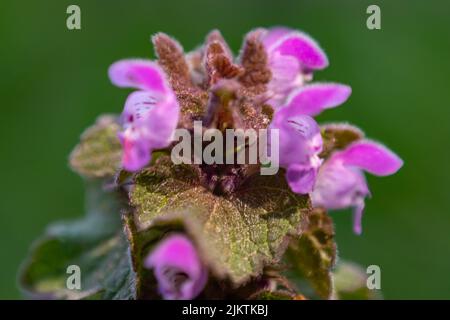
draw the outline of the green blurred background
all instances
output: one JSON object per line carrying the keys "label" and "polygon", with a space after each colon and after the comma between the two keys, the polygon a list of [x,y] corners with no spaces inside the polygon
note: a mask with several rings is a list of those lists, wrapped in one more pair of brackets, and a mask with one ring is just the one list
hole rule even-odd
{"label": "green blurred background", "polygon": [[[284,25],[304,30],[317,39],[328,54],[331,64],[329,68],[316,74],[316,79],[338,81],[352,85],[353,95],[346,104],[321,116],[320,121],[347,120],[363,128],[368,136],[384,142],[405,160],[405,166],[397,175],[385,178],[368,177],[374,199],[368,200],[362,236],[352,235],[350,212],[334,212],[340,256],[365,265],[378,264],[382,271],[382,289],[386,299],[425,298],[450,298],[450,169],[450,125],[450,1],[311,1],[194,0],[190,1],[102,1],[98,0],[48,1],[2,0],[0,4],[0,138],[1,161],[0,206],[0,298],[21,298],[16,283],[17,271],[31,244],[51,221],[77,217],[83,213],[83,189],[81,179],[67,168],[67,157],[83,129],[93,123],[98,114],[109,112],[120,113],[127,92],[113,87],[105,74],[109,65],[122,57],[154,57],[148,37],[155,32],[163,31],[174,36],[189,50],[198,45],[210,29],[217,28],[221,30],[235,52],[239,49],[244,33],[258,26]],[[369,31],[366,27],[366,6],[376,3],[382,8],[382,30]],[[70,31],[66,28],[66,9],[69,4],[79,4],[82,14],[82,30]]]}

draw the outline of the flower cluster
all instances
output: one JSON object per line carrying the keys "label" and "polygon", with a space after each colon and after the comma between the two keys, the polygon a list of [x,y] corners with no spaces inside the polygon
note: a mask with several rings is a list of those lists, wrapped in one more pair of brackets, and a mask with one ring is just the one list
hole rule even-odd
{"label": "flower cluster", "polygon": [[[312,83],[313,72],[328,67],[328,58],[317,42],[304,33],[286,28],[256,29],[247,34],[239,56],[235,59],[230,49],[218,31],[211,32],[207,37],[204,45],[185,55],[179,43],[165,34],[157,34],[152,38],[158,58],[158,62],[143,60],[123,60],[115,63],[110,67],[109,74],[112,82],[119,87],[130,87],[138,90],[129,95],[121,117],[122,131],[119,136],[123,147],[122,167],[129,171],[139,171],[150,163],[153,150],[171,149],[175,129],[180,128],[191,130],[195,120],[203,120],[204,129],[213,127],[222,130],[229,128],[246,128],[277,130],[279,134],[278,148],[280,157],[279,166],[284,168],[287,181],[292,191],[299,194],[309,194],[314,206],[329,209],[341,209],[353,206],[355,213],[354,231],[361,234],[361,218],[364,207],[364,198],[370,194],[363,171],[380,176],[394,174],[402,165],[402,160],[381,144],[362,138],[323,158],[324,144],[321,128],[314,118],[323,111],[343,104],[351,95],[351,88],[347,85],[335,83]],[[164,240],[147,258],[145,266],[154,269],[159,285],[160,293],[166,298],[193,298],[199,294],[206,282],[206,272],[191,241],[182,235],[174,235]],[[203,165],[197,168],[204,184],[214,193],[233,192],[253,171],[249,166]]]}

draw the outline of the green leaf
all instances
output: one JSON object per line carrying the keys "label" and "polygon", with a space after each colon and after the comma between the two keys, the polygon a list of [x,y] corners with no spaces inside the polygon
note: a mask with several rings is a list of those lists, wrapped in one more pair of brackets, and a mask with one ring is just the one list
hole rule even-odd
{"label": "green leaf", "polygon": [[337,265],[333,273],[334,283],[334,298],[342,300],[374,300],[383,298],[379,290],[370,290],[367,286],[367,275],[364,269],[360,266],[352,262],[340,261]]}
{"label": "green leaf", "polygon": [[133,219],[136,226],[136,232],[140,232],[149,241],[155,241],[164,232],[172,230],[183,230],[189,234],[196,244],[200,253],[214,275],[220,278],[228,278],[236,285],[242,284],[250,278],[261,274],[264,265],[278,262],[287,245],[287,235],[298,236],[304,228],[310,208],[309,197],[297,195],[291,192],[282,173],[275,176],[267,176],[255,175],[249,178],[247,182],[231,195],[215,195],[198,184],[196,175],[191,168],[183,165],[175,166],[171,164],[170,159],[164,158],[155,166],[141,172],[134,177],[135,184],[130,194],[130,201],[135,208]]}
{"label": "green leaf", "polygon": [[288,292],[280,291],[263,291],[258,293],[251,299],[258,300],[293,300],[293,295]]}
{"label": "green leaf", "polygon": [[302,288],[301,292],[307,295],[308,291],[303,288],[306,284],[310,285],[314,290],[318,297],[325,299],[329,299],[332,295],[333,287],[331,272],[336,256],[336,245],[334,241],[334,229],[332,220],[324,209],[315,208],[309,217],[309,226],[303,233],[299,239],[292,240],[286,253],[286,257],[289,264],[290,270],[289,277],[294,280],[298,286]]}
{"label": "green leaf", "polygon": [[321,126],[321,130],[323,141],[323,150],[319,157],[323,158],[327,158],[333,151],[343,149],[347,146],[353,142],[364,138],[364,133],[358,128],[349,124],[341,123],[336,124],[327,124]]}
{"label": "green leaf", "polygon": [[[27,296],[38,298],[67,299],[129,299],[135,297],[135,275],[130,263],[128,251],[128,244],[122,231],[120,217],[120,201],[117,194],[103,191],[98,181],[89,185],[87,196],[88,213],[85,218],[72,222],[58,223],[50,226],[43,237],[35,243],[27,260],[21,268],[20,281],[21,287]],[[68,289],[66,282],[71,275],[67,273],[67,268],[73,264],[81,268],[81,289]]]}
{"label": "green leaf", "polygon": [[73,170],[83,176],[93,178],[99,178],[112,176],[117,172],[120,167],[121,163],[122,148],[117,135],[121,127],[117,122],[117,117],[109,115],[104,115],[99,117],[94,125],[86,130],[82,135],[80,143],[75,148],[72,152],[70,158],[70,165]]}

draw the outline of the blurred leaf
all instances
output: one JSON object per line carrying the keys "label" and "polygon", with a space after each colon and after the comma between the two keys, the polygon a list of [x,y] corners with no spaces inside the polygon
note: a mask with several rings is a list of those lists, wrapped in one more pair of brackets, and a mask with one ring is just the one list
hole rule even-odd
{"label": "blurred leaf", "polygon": [[121,163],[122,148],[117,135],[121,127],[117,122],[117,117],[110,115],[104,115],[99,117],[94,125],[89,128],[82,134],[80,143],[75,148],[72,152],[70,158],[70,165],[72,169],[81,175],[87,177],[99,178],[116,175]]}
{"label": "blurred leaf", "polygon": [[367,275],[364,269],[360,266],[354,263],[342,261],[340,261],[337,265],[333,273],[334,283],[334,295],[336,299],[345,300],[373,300],[382,298],[380,290],[370,290],[367,286]]}
{"label": "blurred leaf", "polygon": [[[331,272],[336,256],[336,245],[334,241],[334,229],[332,220],[324,209],[316,208],[309,216],[309,226],[303,233],[299,239],[292,240],[286,253],[286,257],[290,268],[290,278],[293,278],[298,285],[301,281],[301,279],[305,279],[319,297],[324,299],[328,299],[332,296],[333,286]],[[304,294],[308,293],[301,290]]]}
{"label": "blurred leaf", "polygon": [[[121,229],[119,201],[116,194],[102,191],[100,183],[96,182],[88,186],[87,198],[88,212],[85,218],[72,222],[57,223],[49,227],[45,234],[32,248],[30,255],[21,270],[20,279],[21,286],[27,296],[34,298],[67,299],[129,299],[135,296],[135,276],[129,260],[127,241]],[[80,267],[81,273],[81,290],[67,288],[66,282],[71,274],[66,272],[69,265],[76,265]]]}
{"label": "blurred leaf", "polygon": [[294,299],[293,295],[288,292],[282,291],[263,291],[261,292],[256,294],[252,299],[257,300],[292,300]]}
{"label": "blurred leaf", "polygon": [[211,270],[218,278],[229,278],[235,284],[240,284],[262,272],[263,264],[278,262],[286,247],[288,235],[299,235],[304,228],[310,208],[309,197],[293,194],[288,187],[282,174],[271,176],[254,175],[231,196],[216,196],[198,184],[195,173],[189,167],[172,165],[165,157],[156,166],[145,170],[135,176],[135,185],[130,194],[131,203],[135,208],[133,219],[136,226],[136,232],[141,232],[148,241],[155,240],[165,231],[184,229],[191,237]]}
{"label": "blurred leaf", "polygon": [[333,151],[343,149],[347,146],[353,142],[363,138],[364,134],[360,129],[354,126],[344,123],[338,123],[334,124],[330,124],[322,125],[321,129],[323,141],[323,150],[319,157],[323,158],[327,158]]}

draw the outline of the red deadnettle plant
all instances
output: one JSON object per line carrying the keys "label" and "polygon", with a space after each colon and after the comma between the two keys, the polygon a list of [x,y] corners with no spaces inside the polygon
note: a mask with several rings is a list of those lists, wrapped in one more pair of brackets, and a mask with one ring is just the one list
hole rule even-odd
{"label": "red deadnettle plant", "polygon": [[[253,30],[245,36],[243,45],[236,59],[219,31],[212,31],[200,48],[185,54],[179,42],[161,32],[152,37],[157,61],[135,59],[118,61],[109,68],[109,77],[116,86],[136,89],[128,96],[121,116],[104,115],[85,131],[70,157],[71,168],[85,179],[87,190],[87,215],[79,221],[52,225],[34,246],[21,271],[20,282],[26,295],[34,297],[70,299],[315,299],[375,298],[379,294],[367,289],[363,271],[354,265],[340,261],[337,266],[333,224],[327,210],[354,208],[354,233],[361,234],[365,196],[370,194],[363,171],[380,176],[394,174],[402,165],[402,160],[381,144],[366,139],[360,129],[347,124],[318,125],[314,117],[326,109],[337,107],[349,98],[352,89],[345,84],[312,82],[313,73],[328,66],[328,59],[321,47],[305,33],[285,28]],[[277,139],[266,142],[278,151],[279,170],[274,175],[261,175],[259,169],[265,165],[262,161],[238,164],[221,161],[210,163],[183,162],[175,164],[171,155],[176,143],[175,132],[180,129],[191,134],[200,120],[202,133],[212,128],[222,132],[231,129],[267,130],[269,137],[276,133]],[[67,268],[72,265],[80,267],[79,287],[68,286]],[[250,149],[249,140],[226,151],[225,157]],[[209,146],[203,141],[199,151]]]}

